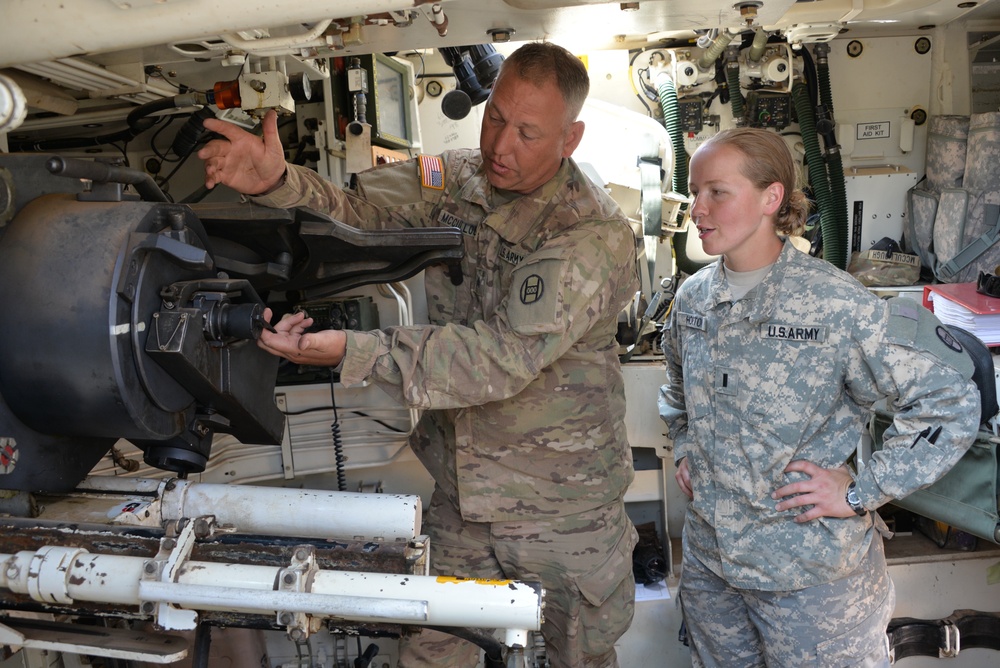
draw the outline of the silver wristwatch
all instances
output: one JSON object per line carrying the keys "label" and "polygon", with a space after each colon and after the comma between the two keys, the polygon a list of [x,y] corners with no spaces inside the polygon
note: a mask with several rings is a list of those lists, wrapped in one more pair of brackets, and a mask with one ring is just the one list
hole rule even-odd
{"label": "silver wristwatch", "polygon": [[866,515],[867,511],[862,505],[858,496],[857,491],[856,482],[852,481],[847,489],[846,496],[846,502],[858,516]]}

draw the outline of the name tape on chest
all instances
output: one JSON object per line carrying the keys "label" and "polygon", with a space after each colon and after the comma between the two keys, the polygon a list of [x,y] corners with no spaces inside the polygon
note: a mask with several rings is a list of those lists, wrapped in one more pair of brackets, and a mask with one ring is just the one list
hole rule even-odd
{"label": "name tape on chest", "polygon": [[704,332],[706,328],[704,316],[679,311],[678,314],[678,320],[681,325],[685,327],[696,329]]}
{"label": "name tape on chest", "polygon": [[814,342],[818,343],[825,342],[827,337],[827,326],[808,325],[789,325],[765,324],[760,325],[760,334],[763,338],[784,340],[791,341]]}
{"label": "name tape on chest", "polygon": [[441,211],[438,216],[438,222],[445,226],[456,228],[460,230],[465,236],[475,236],[476,232],[476,226],[453,214],[447,211]]}

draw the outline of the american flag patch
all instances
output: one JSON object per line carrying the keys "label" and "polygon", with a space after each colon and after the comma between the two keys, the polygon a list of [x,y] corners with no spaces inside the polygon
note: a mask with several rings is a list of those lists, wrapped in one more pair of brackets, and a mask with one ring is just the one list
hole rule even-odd
{"label": "american flag patch", "polygon": [[422,187],[444,190],[443,177],[443,164],[440,158],[436,156],[421,155],[419,158],[419,163]]}

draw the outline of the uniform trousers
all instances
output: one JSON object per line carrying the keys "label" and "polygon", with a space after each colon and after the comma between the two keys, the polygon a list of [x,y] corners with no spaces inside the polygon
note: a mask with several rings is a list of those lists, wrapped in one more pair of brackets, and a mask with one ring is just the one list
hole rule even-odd
{"label": "uniform trousers", "polygon": [[[574,515],[524,521],[481,523],[465,521],[448,497],[436,488],[426,515],[424,531],[430,538],[431,571],[436,574],[483,579],[511,579],[540,582],[545,590],[542,630],[547,658],[553,668],[618,668],[614,644],[630,625],[634,610],[635,585],[632,569],[632,552],[637,535],[621,501]],[[435,630],[425,629],[401,639],[398,668],[475,668],[479,659],[479,648],[469,642]]]}
{"label": "uniform trousers", "polygon": [[889,649],[886,631],[895,606],[894,588],[887,571],[881,534],[873,531],[871,546],[856,570],[848,575],[832,582],[791,591],[765,591],[734,588],[713,572],[684,544],[679,598],[684,621],[691,644],[693,665],[697,668],[746,668],[767,666],[771,668],[889,668]]}

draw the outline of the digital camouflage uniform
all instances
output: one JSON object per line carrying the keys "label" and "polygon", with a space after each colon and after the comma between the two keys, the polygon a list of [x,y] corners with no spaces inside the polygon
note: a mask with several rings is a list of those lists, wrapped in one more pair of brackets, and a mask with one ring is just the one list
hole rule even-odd
{"label": "digital camouflage uniform", "polygon": [[[635,234],[614,201],[587,179],[572,160],[565,160],[555,177],[528,196],[493,190],[483,173],[479,150],[456,150],[440,156],[380,166],[358,175],[356,192],[341,191],[308,170],[289,166],[284,186],[257,201],[270,206],[311,208],[351,225],[368,229],[451,226],[462,230],[465,243],[462,285],[454,286],[443,266],[426,269],[425,280],[430,324],[368,332],[349,332],[340,378],[347,385],[369,380],[409,407],[427,409],[410,444],[437,484],[425,527],[431,538],[431,567],[444,574],[540,580],[546,590],[543,630],[553,667],[615,666],[613,645],[631,621],[634,592],[631,559],[636,534],[624,511],[623,496],[634,475],[626,436],[624,387],[615,340],[619,312],[629,304],[639,285]],[[468,657],[434,642],[421,661],[438,666],[474,666]],[[487,544],[505,535],[524,545],[495,549],[466,539],[482,534]],[[591,627],[578,626],[581,602],[583,618],[596,621]],[[411,658],[399,665],[426,665]]]}
{"label": "digital camouflage uniform", "polygon": [[[971,445],[979,426],[979,401],[968,356],[929,311],[909,299],[880,300],[847,274],[786,244],[777,261],[759,285],[733,304],[721,263],[714,263],[688,278],[678,290],[663,337],[668,383],[660,389],[660,413],[674,442],[675,461],[687,457],[694,496],[685,518],[681,602],[686,619],[695,617],[688,608],[703,606],[686,584],[688,570],[717,577],[732,589],[766,597],[821,591],[832,583],[870,580],[871,604],[891,608],[892,596],[880,546],[883,525],[875,512],[845,519],[824,517],[801,524],[793,519],[803,508],[776,511],[772,491],[807,476],[783,471],[791,460],[807,460],[827,469],[841,466],[855,453],[873,403],[886,397],[896,416],[883,446],[857,475],[858,497],[869,511],[928,485],[945,473]],[[878,622],[886,614],[870,607],[862,618],[850,596],[836,601],[816,597],[801,604],[827,619],[841,620],[843,627],[828,630],[825,649],[834,653],[817,656],[812,647],[795,647],[796,637],[777,642],[767,649],[769,665],[862,665],[874,642],[851,642],[862,619]],[[732,629],[704,629],[714,639],[732,637]],[[942,428],[934,444],[919,435],[927,428]],[[727,665],[762,665],[751,660]],[[777,634],[782,625],[771,620]]]}

